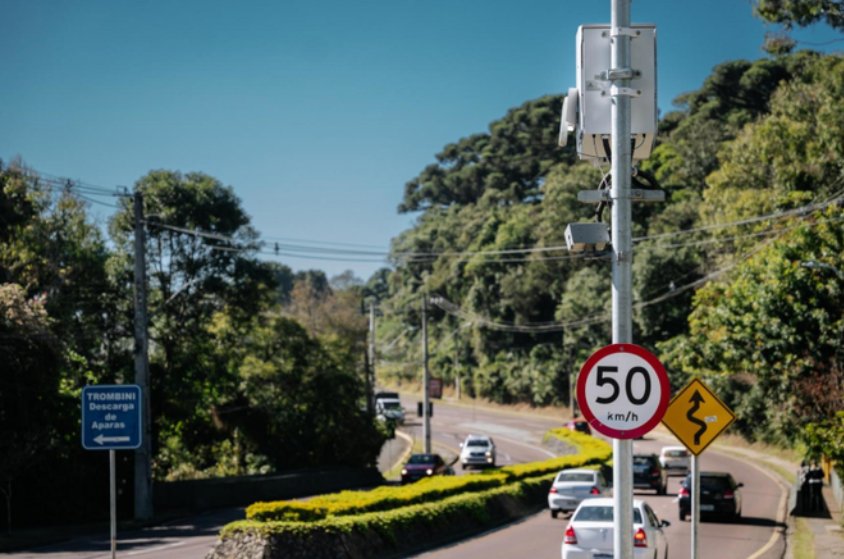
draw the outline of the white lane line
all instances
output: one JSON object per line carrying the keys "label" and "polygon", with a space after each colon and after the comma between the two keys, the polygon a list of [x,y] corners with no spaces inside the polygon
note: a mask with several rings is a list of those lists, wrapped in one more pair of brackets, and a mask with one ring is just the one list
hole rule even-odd
{"label": "white lane line", "polygon": [[507,441],[511,443],[520,445],[525,446],[544,453],[552,458],[556,458],[557,455],[545,449],[532,444],[522,442],[498,435],[494,435],[495,439]]}
{"label": "white lane line", "polygon": [[[783,481],[776,477],[766,469],[754,463],[748,458],[745,463],[752,466],[773,480],[781,488],[781,497],[778,509],[778,518],[784,526],[786,522],[787,502],[789,488]],[[777,541],[781,532],[781,528],[775,528],[767,543],[761,548],[753,554],[748,557],[748,559],[757,559],[773,547]]]}
{"label": "white lane line", "polygon": [[172,543],[154,547],[146,549],[134,551],[125,554],[130,556],[151,553],[175,547],[180,546],[186,543],[185,541],[180,541]]}

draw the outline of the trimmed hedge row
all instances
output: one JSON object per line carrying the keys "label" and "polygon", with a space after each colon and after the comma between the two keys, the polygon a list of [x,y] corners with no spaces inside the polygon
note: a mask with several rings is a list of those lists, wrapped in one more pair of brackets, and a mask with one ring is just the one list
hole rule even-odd
{"label": "trimmed hedge row", "polygon": [[424,479],[412,485],[399,487],[382,487],[369,491],[348,491],[317,497],[307,502],[291,501],[258,502],[248,507],[246,513],[247,519],[268,522],[274,521],[291,522],[317,522],[328,518],[391,510],[419,504],[436,502],[453,495],[471,492],[476,492],[503,486],[516,481],[548,475],[565,468],[578,467],[605,462],[611,455],[611,448],[604,442],[586,435],[566,429],[555,429],[546,434],[546,439],[553,437],[579,449],[579,454],[559,457],[540,462],[504,467],[484,474],[456,477],[437,477]]}
{"label": "trimmed hedge row", "polygon": [[395,509],[413,505],[437,501],[460,493],[481,491],[501,486],[506,483],[508,477],[499,475],[450,477],[438,476],[424,479],[412,485],[398,487],[384,486],[368,491],[346,491],[317,497],[306,502],[292,501],[258,502],[248,507],[246,511],[247,519],[263,521],[290,521],[315,522],[329,517],[344,516]]}
{"label": "trimmed hedge row", "polygon": [[371,559],[426,546],[432,542],[473,533],[504,521],[520,518],[543,507],[553,474],[539,478],[520,481],[488,490],[449,497],[438,502],[419,504],[388,511],[324,519],[316,522],[265,522],[247,520],[231,523],[224,528],[217,543],[205,559],[334,559],[341,557],[348,559]]}

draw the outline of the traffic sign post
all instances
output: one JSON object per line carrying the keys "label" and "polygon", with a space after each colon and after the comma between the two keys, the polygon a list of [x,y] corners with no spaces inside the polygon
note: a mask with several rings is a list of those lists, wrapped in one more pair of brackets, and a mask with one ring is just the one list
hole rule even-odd
{"label": "traffic sign post", "polygon": [[722,433],[735,421],[736,415],[696,376],[673,398],[663,419],[664,424],[692,454],[691,463],[691,481],[692,559],[699,559],[700,476],[699,455]]}
{"label": "traffic sign post", "polygon": [[111,519],[110,529],[111,551],[112,559],[116,558],[116,468],[115,451],[123,449],[138,449],[142,443],[142,403],[141,388],[136,385],[91,385],[83,388],[81,397],[82,411],[82,430],[81,434],[82,446],[87,450],[109,450],[110,515]]}
{"label": "traffic sign post", "polygon": [[577,381],[577,397],[583,416],[596,431],[615,439],[632,439],[640,437],[654,428],[662,419],[668,407],[670,395],[670,384],[664,367],[654,355],[644,348],[633,344],[613,344],[596,351],[583,365]]}

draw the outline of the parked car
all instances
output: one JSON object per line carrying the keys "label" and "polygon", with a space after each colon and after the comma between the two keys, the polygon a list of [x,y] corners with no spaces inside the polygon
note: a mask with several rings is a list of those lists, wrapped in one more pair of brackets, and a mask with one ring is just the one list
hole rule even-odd
{"label": "parked car", "polygon": [[[613,500],[608,498],[584,500],[575,511],[565,532],[561,550],[563,559],[609,559],[613,557],[613,539],[614,533],[613,510]],[[667,559],[668,551],[668,543],[662,529],[671,525],[665,520],[660,521],[650,506],[645,501],[633,500],[634,523],[632,537],[634,544],[634,558],[639,559]]]}
{"label": "parked car", "polygon": [[654,490],[657,494],[662,495],[666,494],[668,480],[666,471],[661,464],[656,454],[634,454],[633,459],[633,473],[634,489]]}
{"label": "parked car", "polygon": [[437,454],[413,454],[405,465],[401,472],[401,482],[402,484],[415,482],[423,478],[439,475],[454,475],[454,471],[449,465],[445,463],[441,456]]}
{"label": "parked car", "polygon": [[669,475],[676,474],[688,474],[690,470],[690,453],[685,447],[679,446],[670,446],[662,448],[659,458],[660,463]]}
{"label": "parked car", "polygon": [[495,467],[496,463],[496,449],[493,440],[487,435],[470,435],[460,445],[461,449],[460,458],[461,465],[464,470],[471,466]]}
{"label": "parked car", "polygon": [[608,491],[608,486],[603,476],[598,470],[586,469],[567,469],[559,472],[551,486],[548,496],[548,504],[552,518],[556,518],[560,512],[575,510],[583,500],[605,497]]}
{"label": "parked car", "polygon": [[566,422],[565,427],[573,431],[584,433],[588,435],[592,434],[591,428],[589,424],[586,420],[582,419],[573,419]]}
{"label": "parked car", "polygon": [[[737,483],[731,474],[722,472],[700,472],[700,507],[701,517],[725,517],[730,520],[740,519],[742,512],[742,497],[739,488],[743,487],[744,483]],[[691,474],[682,481],[678,495],[679,517],[682,522],[691,512]]]}

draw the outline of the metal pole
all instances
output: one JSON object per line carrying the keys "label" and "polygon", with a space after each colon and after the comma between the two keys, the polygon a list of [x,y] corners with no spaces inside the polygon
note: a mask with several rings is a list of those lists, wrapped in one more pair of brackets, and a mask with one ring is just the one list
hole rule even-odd
{"label": "metal pole", "polygon": [[[612,205],[611,233],[613,249],[612,282],[613,343],[632,343],[632,212],[630,195],[632,170],[631,119],[630,97],[613,92],[611,113],[612,135],[611,141]],[[614,554],[615,559],[633,559],[633,484],[632,465],[633,443],[629,440],[614,440],[614,509],[615,513]],[[628,69],[632,68],[630,36],[624,33],[631,25],[631,0],[611,0],[611,69]],[[614,88],[630,88],[630,80],[614,80]]]}
{"label": "metal pole", "polygon": [[116,502],[116,475],[115,454],[115,450],[109,450],[110,482],[110,529],[111,555],[112,559],[116,559],[116,525],[117,521]]}
{"label": "metal pole", "polygon": [[692,523],[691,537],[692,547],[692,551],[691,559],[699,559],[699,533],[700,511],[700,470],[697,456],[692,455],[691,459],[692,473],[691,517]]}
{"label": "metal pole", "polygon": [[462,326],[458,326],[455,330],[455,335],[454,342],[455,346],[454,355],[454,367],[455,381],[456,397],[459,401],[461,398],[461,386],[459,368],[459,330]]}
{"label": "metal pole", "polygon": [[423,432],[425,453],[431,453],[431,437],[429,407],[429,392],[428,388],[429,384],[428,353],[427,324],[427,293],[423,293],[422,310],[422,326],[423,330],[422,335],[424,369],[423,376]]}
{"label": "metal pole", "polygon": [[376,383],[375,378],[375,363],[376,359],[375,334],[375,317],[374,302],[370,302],[370,313],[369,330],[370,334],[369,355],[369,370],[366,374],[371,374],[371,380],[368,384],[367,402],[370,409],[372,409],[372,403],[374,388]]}
{"label": "metal pole", "polygon": [[135,466],[134,511],[136,520],[147,520],[153,517],[151,454],[151,396],[149,384],[149,373],[147,327],[147,289],[145,255],[145,240],[143,198],[142,192],[136,190],[134,194],[134,249],[135,253],[134,286],[134,327],[135,341],[134,356],[135,384],[140,386],[142,397],[142,422],[141,445],[135,452]]}

